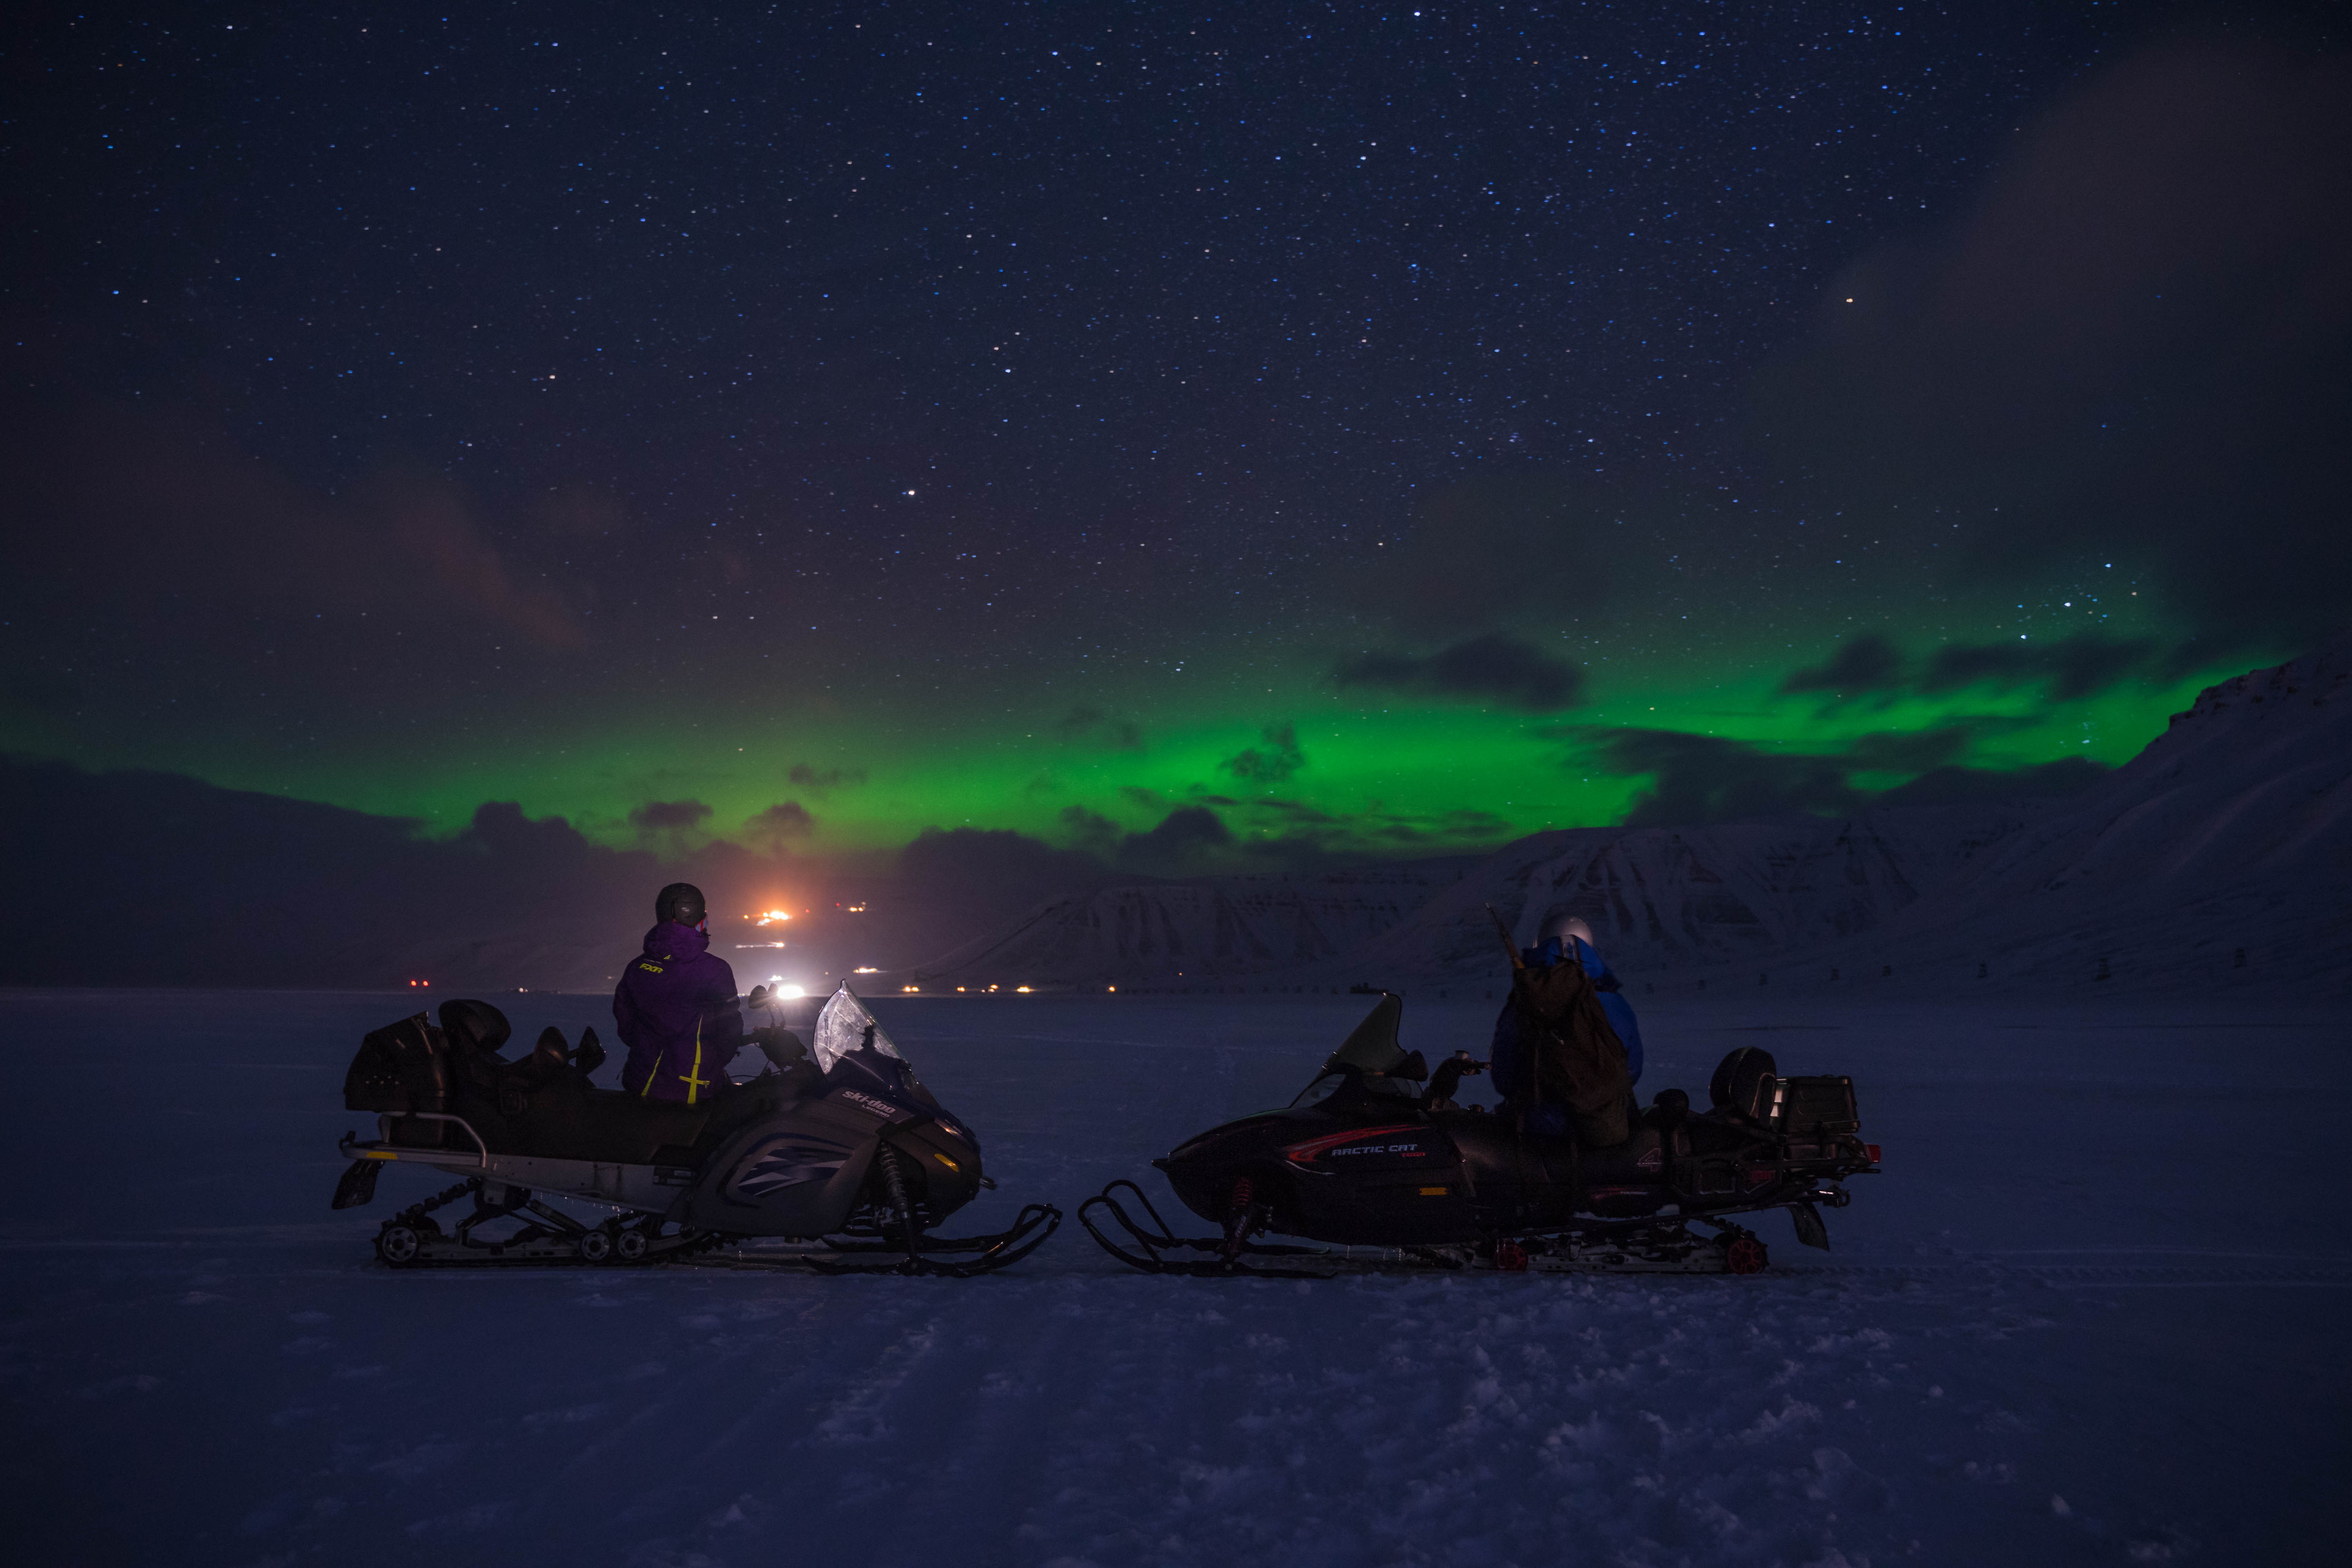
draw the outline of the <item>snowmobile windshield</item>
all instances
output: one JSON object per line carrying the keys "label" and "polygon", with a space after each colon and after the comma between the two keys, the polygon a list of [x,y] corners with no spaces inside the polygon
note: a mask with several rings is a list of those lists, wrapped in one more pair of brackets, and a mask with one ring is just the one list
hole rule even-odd
{"label": "snowmobile windshield", "polygon": [[1408,1057],[1398,1041],[1402,1009],[1401,997],[1385,993],[1381,1000],[1323,1065],[1321,1071],[1328,1074],[1349,1066],[1370,1077],[1393,1073],[1405,1065]]}
{"label": "snowmobile windshield", "polygon": [[907,1059],[856,996],[844,984],[827,1002],[817,1021],[811,1053],[820,1071],[830,1074],[839,1063],[855,1052],[866,1048],[902,1063]]}
{"label": "snowmobile windshield", "polygon": [[1308,1109],[1321,1104],[1334,1097],[1354,1079],[1367,1094],[1418,1100],[1421,1089],[1411,1081],[1383,1075],[1354,1074],[1341,1070],[1324,1073],[1312,1081],[1290,1104],[1290,1109]]}

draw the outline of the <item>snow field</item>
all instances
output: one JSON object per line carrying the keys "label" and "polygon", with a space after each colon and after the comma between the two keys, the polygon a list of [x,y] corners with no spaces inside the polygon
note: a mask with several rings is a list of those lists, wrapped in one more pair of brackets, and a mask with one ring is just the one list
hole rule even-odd
{"label": "snow field", "polygon": [[[412,1008],[406,996],[16,993],[0,999],[0,1049],[35,1115],[16,1144],[0,1245],[0,1526],[26,1563],[633,1563],[1387,1564],[2326,1562],[2352,1386],[2339,1348],[2352,1273],[2325,1220],[2296,1206],[2343,1168],[2347,1140],[2330,1106],[2348,1034],[2333,1017],[2132,1012],[1645,1008],[1649,1089],[1696,1087],[1731,1044],[1765,1043],[1790,1071],[1851,1071],[1888,1168],[1829,1218],[1835,1253],[1807,1252],[1777,1215],[1763,1222],[1776,1272],[1756,1279],[1390,1277],[1319,1282],[1156,1279],[1124,1274],[1072,1225],[1020,1269],[978,1281],[778,1279],[681,1270],[392,1273],[368,1258],[373,1225],[438,1182],[392,1171],[373,1208],[331,1215],[342,1070],[361,1032]],[[1212,1121],[1286,1098],[1367,1004],[1333,997],[1274,1002],[1033,999],[877,1005],[928,1083],[979,1129],[997,1192],[952,1226],[993,1229],[1025,1200],[1075,1201],[1121,1173],[1165,1192],[1147,1161]],[[1491,1004],[1407,1005],[1406,1042],[1430,1054],[1479,1041]],[[509,1008],[520,1036],[600,1020],[599,999],[530,996]]]}

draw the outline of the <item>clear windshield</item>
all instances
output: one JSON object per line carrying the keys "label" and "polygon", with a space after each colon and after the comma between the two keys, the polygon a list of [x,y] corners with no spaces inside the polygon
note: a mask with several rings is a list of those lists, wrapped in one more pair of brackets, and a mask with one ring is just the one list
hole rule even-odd
{"label": "clear windshield", "polygon": [[861,1002],[844,984],[828,1001],[818,1017],[811,1053],[820,1071],[829,1073],[848,1054],[868,1046],[881,1055],[904,1063],[905,1058]]}
{"label": "clear windshield", "polygon": [[1392,1073],[1406,1063],[1406,1054],[1398,1042],[1402,1001],[1392,994],[1385,994],[1338,1049],[1323,1063],[1326,1073],[1349,1065],[1370,1076]]}
{"label": "clear windshield", "polygon": [[1348,1074],[1334,1072],[1319,1076],[1297,1096],[1291,1103],[1291,1109],[1306,1109],[1322,1103],[1345,1085]]}

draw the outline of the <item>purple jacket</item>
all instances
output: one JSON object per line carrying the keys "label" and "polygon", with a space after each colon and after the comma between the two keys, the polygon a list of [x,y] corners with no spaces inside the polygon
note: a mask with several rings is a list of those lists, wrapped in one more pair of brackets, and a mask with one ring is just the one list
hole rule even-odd
{"label": "purple jacket", "polygon": [[630,1050],[621,1076],[625,1089],[651,1099],[695,1105],[730,1087],[724,1069],[743,1040],[735,982],[730,964],[708,952],[709,938],[698,928],[666,921],[654,927],[645,938],[643,955],[630,962],[614,996],[614,1013],[620,1037]]}

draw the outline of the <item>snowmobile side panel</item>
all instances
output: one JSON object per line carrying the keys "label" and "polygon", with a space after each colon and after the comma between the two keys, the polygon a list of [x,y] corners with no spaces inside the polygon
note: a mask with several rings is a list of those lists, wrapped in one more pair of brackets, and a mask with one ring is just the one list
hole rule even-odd
{"label": "snowmobile side panel", "polygon": [[880,1131],[855,1112],[824,1119],[797,1119],[792,1128],[757,1127],[746,1131],[706,1164],[702,1176],[669,1212],[677,1223],[728,1233],[813,1237],[840,1229],[856,1203],[880,1143]]}
{"label": "snowmobile side panel", "polygon": [[1474,1225],[1468,1180],[1454,1142],[1436,1125],[1404,1123],[1347,1130],[1294,1142],[1281,1152],[1292,1175],[1274,1199],[1276,1229],[1348,1243],[1381,1241],[1395,1245],[1419,1245],[1457,1238]]}

